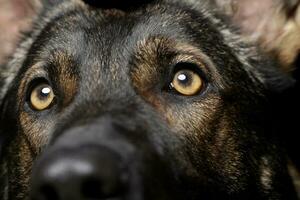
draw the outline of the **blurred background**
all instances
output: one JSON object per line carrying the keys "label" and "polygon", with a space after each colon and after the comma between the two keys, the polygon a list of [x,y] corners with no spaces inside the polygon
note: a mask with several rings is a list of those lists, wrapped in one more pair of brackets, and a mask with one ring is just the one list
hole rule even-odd
{"label": "blurred background", "polygon": [[11,53],[14,49],[17,42],[20,37],[20,31],[26,31],[31,21],[31,17],[36,9],[36,5],[33,0],[0,0],[0,65],[4,63],[6,58],[11,55]]}

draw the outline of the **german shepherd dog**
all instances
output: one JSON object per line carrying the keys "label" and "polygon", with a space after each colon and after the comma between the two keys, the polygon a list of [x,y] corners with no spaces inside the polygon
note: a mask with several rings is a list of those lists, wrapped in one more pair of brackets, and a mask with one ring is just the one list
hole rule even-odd
{"label": "german shepherd dog", "polygon": [[277,114],[274,101],[286,89],[294,85],[294,80],[280,68],[279,62],[242,36],[220,9],[218,1],[199,0],[115,1],[43,0],[31,30],[27,31],[9,63],[0,68],[0,138],[1,154],[0,199],[7,200],[188,200],[213,199],[290,200],[297,199],[296,190],[287,168],[288,160],[280,138],[281,121],[284,116]]}

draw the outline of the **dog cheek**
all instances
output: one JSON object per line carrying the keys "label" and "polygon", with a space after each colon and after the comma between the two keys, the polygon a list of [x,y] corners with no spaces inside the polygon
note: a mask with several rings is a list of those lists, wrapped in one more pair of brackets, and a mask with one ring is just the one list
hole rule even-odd
{"label": "dog cheek", "polygon": [[[235,126],[233,121],[229,115],[225,111],[222,116],[217,117],[210,125],[209,131],[206,134],[204,145],[206,146],[207,151],[207,155],[209,159],[212,164],[212,170],[216,172],[218,176],[223,177],[224,184],[229,192],[237,191],[246,186],[243,180],[243,178],[247,172],[246,168],[244,165],[243,158],[245,154],[240,145],[241,139],[239,136],[241,134],[246,134],[240,132]],[[215,132],[210,132],[212,129]]]}
{"label": "dog cheek", "polygon": [[8,155],[12,155],[7,159],[8,161],[9,186],[10,184],[9,192],[14,192],[18,191],[17,195],[18,199],[26,199],[29,188],[29,180],[34,159],[35,155],[32,153],[31,146],[28,142],[26,138],[20,133],[18,135],[12,142],[13,145],[10,146],[8,150]]}
{"label": "dog cheek", "polygon": [[272,175],[273,177],[272,168],[271,170],[268,158],[264,157],[263,156],[261,160],[260,173],[261,173],[260,180],[262,187],[265,191],[270,191],[272,188]]}
{"label": "dog cheek", "polygon": [[200,133],[206,132],[206,127],[214,117],[215,113],[221,102],[220,98],[212,94],[207,97],[203,100],[191,103],[175,104],[162,104],[165,109],[163,113],[168,121],[172,128],[173,126],[175,131],[184,135],[193,135],[196,137],[200,137],[204,136]]}
{"label": "dog cheek", "polygon": [[27,139],[34,153],[38,154],[42,149],[44,147],[48,144],[50,136],[49,130],[53,130],[53,125],[54,124],[49,121],[45,122],[46,121],[40,121],[39,123],[39,119],[34,119],[29,116],[29,114],[22,112],[20,115],[20,123],[22,128],[22,132],[25,136]]}
{"label": "dog cheek", "polygon": [[243,178],[248,172],[243,161],[245,153],[239,145],[241,142],[239,136],[243,131],[236,127],[235,123],[239,123],[234,120],[239,118],[237,117],[231,116],[229,111],[224,108],[220,99],[216,97],[215,98],[211,98],[209,102],[190,105],[189,109],[180,109],[181,111],[174,112],[174,107],[173,111],[165,112],[169,115],[171,126],[177,137],[183,138],[184,136],[186,143],[185,148],[186,154],[190,156],[190,161],[192,164],[191,168],[197,171],[199,176],[210,176],[210,174],[206,174],[202,171],[204,169],[219,177],[221,177],[222,183],[216,183],[222,185],[229,192],[234,192],[238,191],[247,186]]}

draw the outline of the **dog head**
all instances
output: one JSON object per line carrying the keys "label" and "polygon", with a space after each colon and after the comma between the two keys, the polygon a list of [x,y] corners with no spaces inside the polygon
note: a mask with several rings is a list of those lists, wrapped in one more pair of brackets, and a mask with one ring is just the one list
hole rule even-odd
{"label": "dog head", "polygon": [[2,154],[2,171],[1,188],[4,199],[27,199],[30,193],[30,199],[128,199],[132,200],[151,199],[295,199],[292,183],[287,173],[285,158],[277,138],[269,98],[271,93],[281,91],[293,82],[255,47],[243,41],[209,2],[177,1],[146,2],[127,5],[117,4],[103,4],[92,1],[66,0],[44,2],[42,10],[31,31],[20,45],[11,62],[3,69],[1,81],[1,138],[5,143]]}

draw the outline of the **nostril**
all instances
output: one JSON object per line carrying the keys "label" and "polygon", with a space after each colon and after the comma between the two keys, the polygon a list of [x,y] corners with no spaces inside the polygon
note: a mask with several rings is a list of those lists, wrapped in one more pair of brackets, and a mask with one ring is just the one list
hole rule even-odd
{"label": "nostril", "polygon": [[81,192],[83,197],[89,199],[99,199],[103,198],[103,195],[101,189],[102,186],[101,185],[102,183],[98,180],[95,178],[90,178],[83,181],[81,188]]}
{"label": "nostril", "polygon": [[116,186],[115,184],[108,186],[110,185],[104,184],[100,181],[102,180],[93,177],[89,177],[91,178],[86,179],[82,182],[81,189],[81,194],[83,198],[88,199],[95,199],[100,200],[105,199],[116,198],[122,196],[124,192],[124,188],[117,184]]}
{"label": "nostril", "polygon": [[48,185],[44,184],[46,185],[41,186],[36,197],[35,197],[31,200],[58,200],[60,199],[58,194],[54,187],[50,186],[52,185]]}

